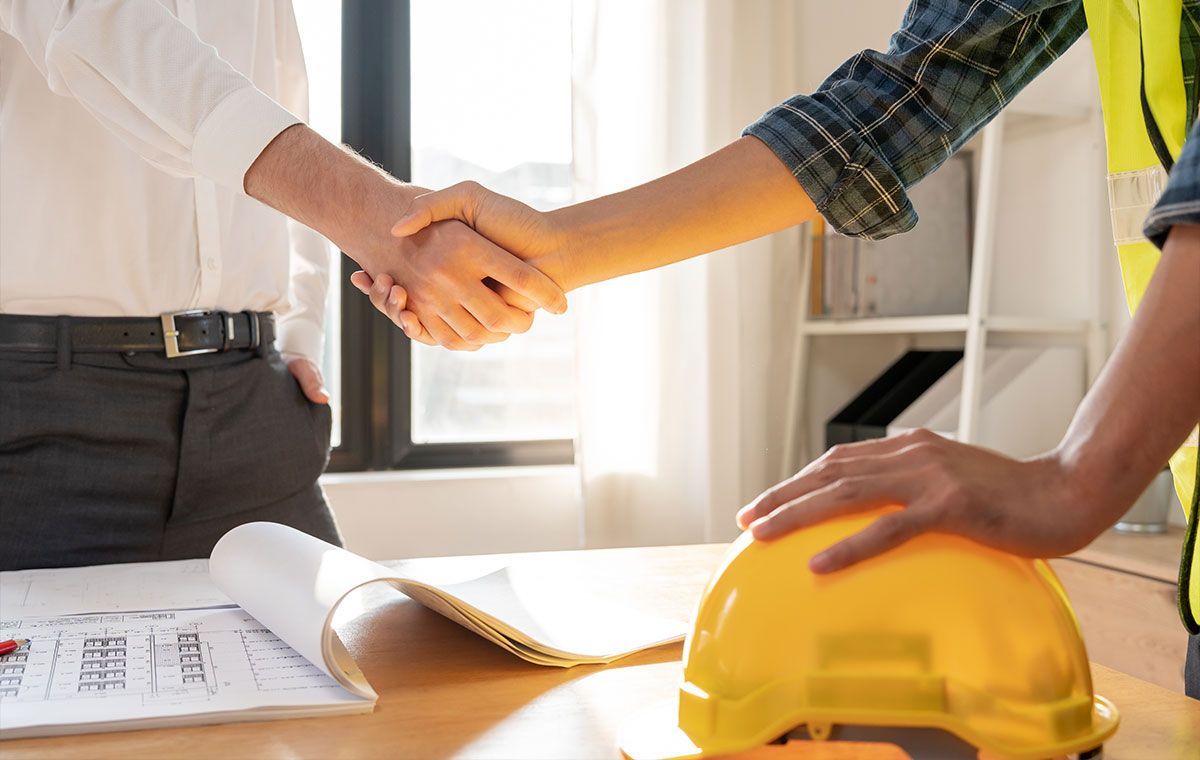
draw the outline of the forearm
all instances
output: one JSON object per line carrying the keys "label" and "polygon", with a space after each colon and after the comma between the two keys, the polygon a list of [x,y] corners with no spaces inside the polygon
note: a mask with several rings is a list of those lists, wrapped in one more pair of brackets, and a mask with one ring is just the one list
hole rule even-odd
{"label": "forearm", "polygon": [[354,154],[329,142],[305,125],[298,124],[283,131],[264,149],[245,174],[245,191],[251,196],[322,234],[373,275],[381,258],[395,251],[396,243],[389,231],[396,217],[421,190],[398,181]]}
{"label": "forearm", "polygon": [[1180,225],[1172,230],[1156,272],[1129,329],[1082,404],[1056,454],[1081,492],[1081,503],[1086,511],[1080,528],[1095,535],[1111,525],[1137,497],[1200,420],[1200,393],[1196,387],[1200,372],[1200,226]]}
{"label": "forearm", "polygon": [[804,222],[817,214],[813,204],[785,166],[766,145],[752,137],[744,137],[725,148],[678,171],[638,187],[552,212],[551,217],[564,231],[565,242],[560,264],[566,290],[626,274],[651,269],[749,240]]}

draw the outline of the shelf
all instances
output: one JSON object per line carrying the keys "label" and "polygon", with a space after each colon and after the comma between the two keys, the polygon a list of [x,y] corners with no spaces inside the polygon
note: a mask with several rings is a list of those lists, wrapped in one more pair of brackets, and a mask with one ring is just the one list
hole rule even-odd
{"label": "shelf", "polygon": [[967,314],[952,314],[947,315],[912,316],[908,317],[872,317],[837,319],[812,319],[805,322],[801,327],[804,333],[811,335],[834,335],[855,334],[862,335],[951,332],[965,332],[968,324]]}
{"label": "shelf", "polygon": [[1071,335],[1086,335],[1090,328],[1089,321],[1080,319],[1050,318],[1030,317],[1006,315],[997,315],[988,319],[986,325],[989,332],[1016,334],[1048,334]]}
{"label": "shelf", "polygon": [[[834,319],[811,319],[804,322],[800,328],[805,335],[869,335],[947,333],[967,332],[970,318],[965,314]],[[1085,335],[1089,327],[1087,320],[997,315],[986,320],[985,326],[989,332],[1014,334]]]}

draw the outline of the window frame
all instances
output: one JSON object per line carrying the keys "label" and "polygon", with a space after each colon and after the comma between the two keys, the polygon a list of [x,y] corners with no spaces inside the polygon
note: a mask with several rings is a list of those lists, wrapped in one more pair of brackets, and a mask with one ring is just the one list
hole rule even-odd
{"label": "window frame", "polygon": [[[373,307],[349,282],[349,276],[359,266],[343,253],[333,286],[341,288],[341,389],[342,417],[341,444],[332,452],[329,471],[423,469],[574,464],[574,442],[570,439],[434,443],[415,443],[412,439],[412,345],[405,335]],[[342,141],[399,179],[411,181],[411,123],[410,0],[348,0],[342,4]]]}

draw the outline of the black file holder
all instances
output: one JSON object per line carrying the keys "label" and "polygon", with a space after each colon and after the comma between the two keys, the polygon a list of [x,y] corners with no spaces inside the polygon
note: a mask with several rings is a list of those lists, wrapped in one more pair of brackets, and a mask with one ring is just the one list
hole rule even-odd
{"label": "black file holder", "polygon": [[830,447],[840,444],[885,437],[888,425],[932,386],[939,379],[963,358],[963,352],[959,350],[947,351],[910,351],[904,354],[831,418],[826,425],[826,446]]}

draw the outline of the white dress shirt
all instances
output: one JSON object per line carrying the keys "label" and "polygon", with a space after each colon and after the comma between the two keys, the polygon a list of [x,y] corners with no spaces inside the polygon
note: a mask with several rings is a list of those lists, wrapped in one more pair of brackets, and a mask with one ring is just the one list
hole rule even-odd
{"label": "white dress shirt", "polygon": [[274,311],[280,314],[278,348],[320,360],[330,247],[320,235],[244,195],[243,175],[266,145],[285,128],[307,118],[307,79],[291,0],[0,0],[0,313],[46,315],[147,316],[193,308]]}

